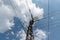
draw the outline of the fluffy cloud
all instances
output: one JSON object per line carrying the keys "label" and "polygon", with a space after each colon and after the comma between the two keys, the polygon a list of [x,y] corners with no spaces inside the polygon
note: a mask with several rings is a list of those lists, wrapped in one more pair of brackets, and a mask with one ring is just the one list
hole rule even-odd
{"label": "fluffy cloud", "polygon": [[44,30],[36,29],[34,32],[35,40],[45,40],[47,36],[46,33],[47,32],[42,31]]}
{"label": "fluffy cloud", "polygon": [[[0,6],[0,18],[2,19],[0,20],[0,25],[2,29],[0,29],[0,30],[3,30],[5,28],[9,27],[8,29],[13,25],[13,22],[11,20],[13,20],[13,18],[14,16],[17,16],[18,18],[20,18],[21,21],[21,20],[25,27],[29,25],[29,22],[31,20],[31,14],[32,14],[35,20],[38,20],[43,18],[43,13],[44,13],[43,8],[38,7],[35,5],[35,3],[32,2],[32,0],[9,0],[10,3],[10,5],[7,3],[7,4],[5,4],[6,2],[3,2],[4,0],[0,1],[1,2],[1,6]],[[29,8],[31,10],[31,13],[29,12]],[[7,21],[9,21],[7,22]],[[7,5],[8,4],[8,5]],[[4,26],[3,26],[4,25]]]}
{"label": "fluffy cloud", "polygon": [[20,29],[22,30],[17,33],[17,38],[18,36],[20,40],[25,40],[26,36],[26,34],[23,29]]}
{"label": "fluffy cloud", "polygon": [[[37,30],[34,30],[34,40],[45,40],[47,36],[45,31],[39,29],[35,29]],[[18,32],[17,37],[20,37],[20,40],[25,40],[26,36],[26,35],[23,29],[22,30]]]}
{"label": "fluffy cloud", "polygon": [[[2,33],[9,29],[12,29],[10,28],[14,25],[13,21],[13,17],[16,16],[19,18],[21,18],[19,19],[23,22],[21,23],[24,23],[25,28],[27,24],[28,27],[29,24],[30,19],[31,21],[31,16],[32,13],[32,16],[33,14],[34,20],[38,19],[38,20],[43,18],[43,12],[44,14],[43,8],[38,7],[35,5],[36,4],[31,1],[33,0],[12,0],[8,1],[12,4],[8,5],[10,4],[7,5],[3,3],[4,2],[0,0],[0,5],[1,3],[0,8],[0,32]],[[46,35],[44,31],[38,29],[34,31],[35,40],[41,40],[46,38]],[[25,32],[23,31],[25,30],[21,30],[19,33],[18,31],[17,38],[18,36],[21,37],[20,40],[25,40],[26,36]],[[29,9],[32,11],[30,15]]]}
{"label": "fluffy cloud", "polygon": [[1,0],[0,12],[0,32],[2,33],[9,29],[11,29],[12,25],[14,25],[13,20],[12,22],[14,14],[14,13],[11,9],[10,7],[9,9],[9,6],[4,5],[2,1]]}
{"label": "fluffy cloud", "polygon": [[[28,26],[29,24],[30,19],[31,21],[31,13],[33,15],[34,19],[34,20],[38,20],[43,18],[43,14],[44,12],[43,8],[38,7],[35,5],[36,4],[31,1],[33,0],[15,0],[11,1],[12,5],[14,5],[13,7],[16,7],[14,8],[17,15],[17,17],[21,19],[22,23],[24,23],[24,26]],[[29,10],[30,8],[31,12],[30,14]],[[13,4],[13,3],[14,3],[15,4]]]}

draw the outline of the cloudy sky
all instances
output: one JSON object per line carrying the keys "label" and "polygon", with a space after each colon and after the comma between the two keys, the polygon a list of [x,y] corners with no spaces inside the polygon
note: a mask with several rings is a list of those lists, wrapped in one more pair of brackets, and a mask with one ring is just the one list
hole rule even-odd
{"label": "cloudy sky", "polygon": [[60,24],[60,17],[59,19],[60,15],[60,1],[58,0],[26,0],[28,1],[24,0],[0,0],[0,40],[25,40],[26,35],[24,29],[25,31],[29,24],[30,19],[31,21],[31,16],[29,10],[30,9],[31,10],[31,14],[33,15],[35,21],[38,20],[40,20],[36,22],[33,26],[34,30],[33,28],[34,32],[35,40],[59,40],[60,38],[59,39],[60,35],[60,31],[59,33],[60,27],[59,28]]}

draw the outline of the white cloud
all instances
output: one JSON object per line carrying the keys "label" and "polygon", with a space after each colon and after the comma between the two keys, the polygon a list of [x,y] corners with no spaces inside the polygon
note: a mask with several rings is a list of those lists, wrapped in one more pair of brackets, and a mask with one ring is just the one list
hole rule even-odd
{"label": "white cloud", "polygon": [[[29,25],[29,22],[31,20],[31,15],[30,15],[29,8],[30,8],[32,16],[32,14],[35,20],[42,19],[43,18],[44,9],[36,6],[35,3],[32,2],[32,0],[13,0],[13,1],[11,1],[12,5],[14,5],[15,8],[14,8],[18,18],[20,18],[23,24],[24,23],[24,26],[26,26],[26,25],[28,26]],[[28,7],[30,7],[28,8]],[[13,4],[14,3],[14,4]]]}
{"label": "white cloud", "polygon": [[[45,40],[47,37],[46,32],[42,30],[38,29],[34,30],[34,40]],[[26,36],[26,34],[22,28],[17,34],[17,37],[21,38],[19,39],[21,40],[25,40]]]}
{"label": "white cloud", "polygon": [[[14,14],[16,17],[17,14],[18,19],[19,17],[22,22],[23,23],[24,23],[25,28],[27,24],[28,27],[29,23],[30,19],[31,21],[31,16],[29,10],[30,7],[31,13],[36,21],[36,19],[42,19],[43,17],[44,9],[36,6],[36,4],[31,1],[33,0],[9,0],[11,1],[11,5],[10,6],[8,5],[4,5],[2,1],[2,6],[0,6],[0,32],[3,32],[9,29],[10,29],[11,26],[14,25],[13,21],[10,20],[13,20]],[[14,12],[16,12],[16,16],[15,14]],[[29,9],[28,7],[29,5]],[[12,8],[11,9],[11,7],[12,7]]]}
{"label": "white cloud", "polygon": [[31,12],[35,20],[38,19],[42,19],[43,17],[44,9],[36,6],[36,4],[32,2],[32,0],[28,1],[27,2],[27,3],[29,7],[31,10]]}
{"label": "white cloud", "polygon": [[[30,8],[31,12],[34,18],[36,20],[36,19],[42,19],[43,18],[44,9],[36,6],[35,3],[32,2],[32,0],[28,0],[26,1],[26,0],[11,0],[11,3],[12,5],[9,6],[8,5],[4,5],[2,1],[2,5],[0,6],[0,31],[2,33],[5,32],[6,30],[11,29],[12,25],[14,25],[14,23],[13,23],[13,17],[16,16],[14,12],[16,12],[18,18],[20,18],[21,21],[22,21],[22,23],[24,23],[24,27],[25,25],[29,25],[29,21],[31,20],[31,15],[30,15],[29,8]],[[35,34],[35,40],[41,40],[46,38],[46,35],[44,31],[38,29],[37,30],[36,29],[34,33]],[[21,37],[20,40],[25,40],[26,37],[26,34],[25,33],[24,30],[22,30],[17,34],[17,38],[18,36]],[[12,34],[15,34],[12,32]],[[30,7],[28,8],[28,6]],[[27,4],[26,3],[27,2]],[[27,6],[27,5],[29,5]],[[12,8],[11,8],[12,7]]]}
{"label": "white cloud", "polygon": [[2,3],[2,5],[0,7],[0,33],[4,33],[6,30],[11,29],[12,25],[14,25],[13,20],[12,22],[14,14],[14,13],[9,6],[7,6]]}
{"label": "white cloud", "polygon": [[44,30],[36,29],[34,32],[35,40],[45,40],[47,36],[46,33],[47,32],[42,31]]}
{"label": "white cloud", "polygon": [[23,29],[20,29],[22,30],[17,33],[17,37],[21,38],[19,39],[21,40],[25,40],[26,36],[26,35]]}

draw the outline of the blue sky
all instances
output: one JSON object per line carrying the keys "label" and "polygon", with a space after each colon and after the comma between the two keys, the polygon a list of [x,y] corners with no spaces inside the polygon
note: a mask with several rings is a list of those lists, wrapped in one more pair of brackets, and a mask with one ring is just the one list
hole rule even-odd
{"label": "blue sky", "polygon": [[[48,15],[46,13],[48,13],[48,5],[49,5],[49,29],[48,28],[48,20],[47,22],[48,19],[47,18],[41,21],[39,25],[42,27],[39,27],[46,30],[49,30],[49,35],[49,40],[60,40],[60,30],[59,32],[60,28],[60,0],[49,0],[49,4],[48,3],[48,0],[47,0],[47,4],[45,1],[45,0],[43,1],[45,2],[42,2],[38,1],[40,2],[35,1],[37,5],[44,8],[45,9],[45,14]],[[45,29],[45,28],[46,28],[47,29]],[[47,38],[47,40],[48,40],[48,39]]]}
{"label": "blue sky", "polygon": [[[47,33],[47,37],[46,40],[60,40],[60,31],[59,30],[60,30],[60,0],[49,0],[49,3],[48,3],[48,0],[45,1],[45,0],[33,0],[33,3],[35,3],[37,6],[39,6],[39,7],[44,9],[44,17],[45,17],[45,19],[42,19],[35,24],[35,26],[33,27],[34,28],[34,31],[37,28],[41,29],[47,32],[46,33]],[[16,17],[14,17],[14,22],[15,24],[14,27],[12,27],[12,30],[7,31],[5,33],[0,33],[0,40],[12,40],[13,39],[13,40],[19,40],[19,37],[18,38],[16,38],[16,35],[12,35],[13,34],[13,32],[15,33],[21,30],[21,29],[23,29],[22,25],[22,26],[20,21],[19,18]],[[9,4],[10,5],[9,1],[8,0],[5,0],[5,1],[3,0],[7,6]],[[11,37],[9,39],[7,38],[7,39],[5,39],[5,37]],[[6,34],[10,33],[10,35],[7,36]],[[49,17],[48,17],[48,13],[49,13]],[[11,31],[13,31],[11,35]],[[49,5],[49,8],[48,8],[48,5]],[[49,23],[48,23],[48,20],[49,20]],[[50,25],[48,26],[48,25]],[[17,29],[19,29],[17,30]],[[8,4],[7,3],[8,3]],[[49,9],[49,10],[48,10]]]}

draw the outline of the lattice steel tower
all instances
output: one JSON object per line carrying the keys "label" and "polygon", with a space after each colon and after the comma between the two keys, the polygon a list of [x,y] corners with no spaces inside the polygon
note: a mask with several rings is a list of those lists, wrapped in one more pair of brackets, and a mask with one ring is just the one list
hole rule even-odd
{"label": "lattice steel tower", "polygon": [[[34,20],[32,13],[31,16],[32,20],[30,20],[29,24],[26,35],[26,40],[34,40],[33,28]],[[30,8],[29,11],[31,14]]]}

